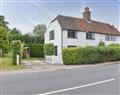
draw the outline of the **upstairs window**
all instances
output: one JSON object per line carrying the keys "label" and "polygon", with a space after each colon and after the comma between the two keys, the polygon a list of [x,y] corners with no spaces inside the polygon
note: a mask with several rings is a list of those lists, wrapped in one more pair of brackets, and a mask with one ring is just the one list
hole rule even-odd
{"label": "upstairs window", "polygon": [[105,35],[105,40],[108,41],[116,41],[116,36],[110,35]]}
{"label": "upstairs window", "polygon": [[86,39],[96,40],[95,39],[95,33],[89,32],[87,33],[86,34]]}
{"label": "upstairs window", "polygon": [[54,30],[53,30],[49,32],[49,40],[54,40]]}
{"label": "upstairs window", "polygon": [[68,38],[77,38],[77,32],[73,30],[68,30]]}

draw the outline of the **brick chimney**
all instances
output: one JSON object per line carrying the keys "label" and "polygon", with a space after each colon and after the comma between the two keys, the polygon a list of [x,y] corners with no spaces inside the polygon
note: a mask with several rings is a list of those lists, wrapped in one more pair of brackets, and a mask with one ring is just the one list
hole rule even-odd
{"label": "brick chimney", "polygon": [[83,19],[88,20],[88,21],[91,20],[91,12],[90,12],[88,7],[85,7],[85,11],[83,13]]}

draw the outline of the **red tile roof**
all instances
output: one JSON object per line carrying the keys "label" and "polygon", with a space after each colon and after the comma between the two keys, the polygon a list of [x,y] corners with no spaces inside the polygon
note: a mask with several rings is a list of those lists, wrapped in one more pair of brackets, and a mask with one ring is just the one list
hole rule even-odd
{"label": "red tile roof", "polygon": [[70,30],[68,29],[73,30],[75,30],[87,32],[93,32],[102,34],[106,34],[119,35],[120,37],[120,32],[113,26],[109,24],[101,22],[90,20],[91,21],[87,21],[83,19],[72,17],[65,16],[59,15],[52,21],[52,22],[57,19],[62,28],[63,29]]}

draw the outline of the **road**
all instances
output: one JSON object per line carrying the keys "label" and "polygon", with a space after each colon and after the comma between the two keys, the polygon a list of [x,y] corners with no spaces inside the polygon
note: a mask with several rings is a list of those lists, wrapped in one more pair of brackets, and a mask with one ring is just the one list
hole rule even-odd
{"label": "road", "polygon": [[22,74],[10,75],[2,75],[1,77],[2,81],[1,86],[1,95],[120,95],[119,80],[120,82],[119,76],[120,76],[119,72],[120,64],[115,64],[113,65],[106,65],[102,66],[88,67],[80,69],[66,70],[61,70],[46,72],[27,73]]}

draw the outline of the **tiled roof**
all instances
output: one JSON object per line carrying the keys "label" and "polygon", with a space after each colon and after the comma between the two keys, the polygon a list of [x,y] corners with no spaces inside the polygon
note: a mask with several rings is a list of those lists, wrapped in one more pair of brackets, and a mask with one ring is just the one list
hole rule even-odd
{"label": "tiled roof", "polygon": [[65,16],[59,15],[53,20],[53,21],[57,19],[62,28],[63,29],[70,30],[68,29],[73,30],[77,30],[87,32],[93,32],[97,33],[106,34],[119,35],[120,37],[120,32],[113,26],[109,24],[96,21],[90,20],[91,21],[87,21],[83,19],[72,17]]}

